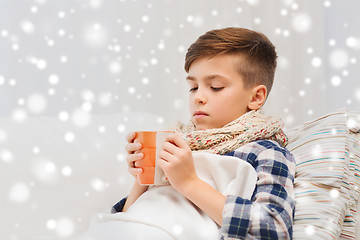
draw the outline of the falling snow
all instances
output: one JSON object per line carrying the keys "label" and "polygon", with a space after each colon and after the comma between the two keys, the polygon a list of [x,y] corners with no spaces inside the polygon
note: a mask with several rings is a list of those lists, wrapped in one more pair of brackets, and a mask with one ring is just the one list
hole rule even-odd
{"label": "falling snow", "polygon": [[67,132],[64,136],[65,141],[69,143],[73,142],[75,140],[75,136],[74,133],[70,132]]}
{"label": "falling snow", "polygon": [[334,86],[339,86],[340,85],[342,80],[341,79],[339,76],[333,76],[331,79],[331,84]]}
{"label": "falling snow", "polygon": [[11,163],[13,161],[14,157],[12,152],[6,149],[2,149],[0,152],[0,158],[3,162],[7,163]]}
{"label": "falling snow", "polygon": [[299,13],[301,14],[297,14],[293,19],[293,21],[292,23],[295,30],[301,33],[303,33],[309,31],[309,30],[312,25],[311,19],[309,15],[305,13]]}
{"label": "falling snow", "polygon": [[33,113],[41,113],[46,109],[47,105],[47,98],[40,94],[34,94],[30,96],[29,97],[27,101],[27,106],[29,111]]}
{"label": "falling snow", "polygon": [[11,187],[9,195],[9,199],[14,202],[19,203],[23,203],[28,201],[30,197],[31,194],[30,189],[28,185],[24,183],[17,183],[12,186]]}
{"label": "falling snow", "polygon": [[332,189],[330,192],[330,196],[333,198],[338,198],[340,194],[338,190],[336,189]]}
{"label": "falling snow", "polygon": [[[179,1],[178,8],[173,8],[173,1],[166,0],[142,2],[138,0],[97,0],[63,1],[36,0],[23,2],[15,0],[1,2],[0,48],[2,53],[0,57],[0,149],[0,175],[4,177],[1,194],[6,215],[14,216],[1,227],[0,239],[24,239],[35,232],[43,236],[66,238],[74,236],[87,226],[91,217],[100,208],[105,210],[127,193],[133,179],[127,172],[126,164],[125,137],[128,132],[143,129],[162,129],[174,126],[178,120],[188,121],[186,74],[183,68],[185,54],[190,44],[200,35],[211,29],[232,26],[250,27],[263,32],[274,42],[278,52],[278,67],[271,99],[265,110],[280,115],[289,127],[344,107],[360,110],[360,84],[359,79],[360,33],[357,27],[359,3],[350,1],[347,12],[336,11],[344,4],[339,0],[321,1],[308,5],[298,0],[273,1],[271,5],[273,15],[268,13],[269,4],[258,0],[246,0],[223,2],[212,0],[206,5],[193,1]],[[184,233],[183,225],[174,225],[171,230],[176,236]],[[316,235],[315,226],[306,226],[304,230],[306,235]],[[323,150],[319,145],[309,150],[320,158]],[[329,190],[329,198],[336,200],[340,194],[337,189]],[[359,121],[350,118],[348,128],[356,128]]]}
{"label": "falling snow", "polygon": [[59,82],[59,77],[57,75],[53,74],[49,76],[49,83],[53,85],[57,85]]}
{"label": "falling snow", "polygon": [[312,58],[311,62],[312,66],[317,68],[321,66],[322,65],[322,61],[321,58],[317,57],[313,57],[315,58]]}
{"label": "falling snow", "polygon": [[51,184],[55,182],[58,178],[58,173],[56,164],[50,160],[46,159],[36,159],[33,164],[32,167],[32,171],[34,176],[43,183],[47,184]]}
{"label": "falling snow", "polygon": [[75,225],[73,220],[69,218],[64,217],[64,218],[59,219],[55,224],[54,229],[58,236],[63,237],[68,237],[72,235],[74,230],[75,230]]}
{"label": "falling snow", "polygon": [[313,235],[315,233],[315,229],[314,226],[310,226],[312,225],[308,226],[307,226],[305,230],[306,234],[309,235]]}

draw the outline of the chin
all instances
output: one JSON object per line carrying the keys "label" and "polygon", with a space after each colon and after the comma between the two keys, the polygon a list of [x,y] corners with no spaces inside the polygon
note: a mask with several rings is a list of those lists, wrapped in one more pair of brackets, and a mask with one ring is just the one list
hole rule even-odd
{"label": "chin", "polygon": [[208,129],[208,128],[200,125],[199,127],[199,125],[195,125],[195,129],[198,130],[204,130]]}

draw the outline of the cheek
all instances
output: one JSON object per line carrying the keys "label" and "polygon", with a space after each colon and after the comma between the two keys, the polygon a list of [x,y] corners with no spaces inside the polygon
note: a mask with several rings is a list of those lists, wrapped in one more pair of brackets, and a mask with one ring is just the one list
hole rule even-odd
{"label": "cheek", "polygon": [[190,110],[193,110],[194,106],[193,99],[191,96],[188,98],[188,106]]}
{"label": "cheek", "polygon": [[220,99],[222,100],[215,101],[213,105],[213,110],[215,114],[216,112],[217,118],[221,123],[227,122],[234,114],[233,115],[234,109],[234,104],[226,99]]}
{"label": "cheek", "polygon": [[228,94],[224,92],[221,97],[217,98],[214,104],[221,110],[225,111],[225,110],[230,108],[232,105],[236,104],[237,100],[237,99],[235,100],[232,96],[231,98],[231,94]]}
{"label": "cheek", "polygon": [[222,114],[224,118],[230,118],[233,120],[246,112],[247,108],[246,99],[238,95],[227,95],[229,96],[223,98],[219,101],[216,102],[218,110]]}

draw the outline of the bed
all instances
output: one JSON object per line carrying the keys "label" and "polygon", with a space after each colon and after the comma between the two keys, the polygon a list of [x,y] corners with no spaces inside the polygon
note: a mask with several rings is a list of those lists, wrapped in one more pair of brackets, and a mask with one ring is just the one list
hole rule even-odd
{"label": "bed", "polygon": [[[0,118],[0,165],[0,174],[2,178],[0,185],[2,203],[0,209],[3,214],[0,220],[0,239],[56,239],[73,237],[87,229],[92,215],[99,213],[108,213],[112,205],[126,195],[131,186],[132,179],[127,172],[124,150],[126,132],[137,130],[166,130],[157,117],[149,113],[125,113],[116,115],[92,116],[87,125],[77,124],[76,119],[65,120],[57,117],[29,117],[23,122],[4,117]],[[296,209],[294,223],[294,239],[360,239],[359,213],[358,204],[360,189],[360,112],[340,109],[285,131],[290,139],[287,148],[296,156],[297,168],[295,179]]]}

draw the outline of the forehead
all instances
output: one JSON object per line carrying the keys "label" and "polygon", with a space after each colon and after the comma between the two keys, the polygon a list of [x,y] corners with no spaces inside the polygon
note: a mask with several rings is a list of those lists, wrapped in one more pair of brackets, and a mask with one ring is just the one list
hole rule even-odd
{"label": "forehead", "polygon": [[210,76],[215,76],[217,75],[232,78],[234,78],[234,76],[239,77],[239,64],[242,64],[243,59],[240,55],[221,54],[223,55],[218,55],[214,57],[202,57],[194,61],[190,66],[188,74],[189,75],[187,79],[191,80],[197,77]]}

